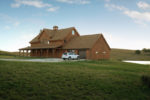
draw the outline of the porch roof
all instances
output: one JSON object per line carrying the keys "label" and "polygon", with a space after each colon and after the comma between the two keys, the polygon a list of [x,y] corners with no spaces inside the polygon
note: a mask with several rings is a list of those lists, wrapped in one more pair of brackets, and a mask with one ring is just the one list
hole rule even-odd
{"label": "porch roof", "polygon": [[51,49],[60,47],[62,45],[49,45],[51,46],[46,46],[34,47],[27,47],[19,49],[20,50],[27,50],[40,49]]}

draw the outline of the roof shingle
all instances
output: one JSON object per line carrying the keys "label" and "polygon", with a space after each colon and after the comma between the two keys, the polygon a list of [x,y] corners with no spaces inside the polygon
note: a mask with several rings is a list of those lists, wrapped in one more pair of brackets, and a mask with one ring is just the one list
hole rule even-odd
{"label": "roof shingle", "polygon": [[73,27],[71,27],[69,28],[57,30],[45,29],[43,29],[43,31],[41,33],[32,40],[31,41],[30,43],[39,42],[40,41],[39,38],[42,33],[44,33],[48,35],[48,36],[52,38],[50,39],[51,41],[58,40],[63,40],[68,34],[72,32],[73,29],[76,29]]}
{"label": "roof shingle", "polygon": [[102,35],[100,34],[95,34],[93,35],[87,35],[76,37],[74,38],[65,45],[64,44],[63,49],[85,49],[92,48],[92,47],[96,42]]}

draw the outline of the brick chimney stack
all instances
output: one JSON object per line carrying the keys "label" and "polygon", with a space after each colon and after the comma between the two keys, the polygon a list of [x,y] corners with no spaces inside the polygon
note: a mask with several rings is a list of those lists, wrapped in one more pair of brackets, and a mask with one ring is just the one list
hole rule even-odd
{"label": "brick chimney stack", "polygon": [[57,31],[58,30],[58,26],[53,26],[53,30]]}

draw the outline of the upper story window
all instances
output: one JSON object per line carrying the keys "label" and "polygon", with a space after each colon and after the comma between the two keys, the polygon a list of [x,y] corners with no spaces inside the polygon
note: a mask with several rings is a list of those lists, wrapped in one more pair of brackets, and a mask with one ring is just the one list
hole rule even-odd
{"label": "upper story window", "polygon": [[50,44],[50,41],[46,40],[47,39],[42,39],[41,42],[41,44]]}
{"label": "upper story window", "polygon": [[72,35],[75,35],[75,31],[73,29],[72,31]]}

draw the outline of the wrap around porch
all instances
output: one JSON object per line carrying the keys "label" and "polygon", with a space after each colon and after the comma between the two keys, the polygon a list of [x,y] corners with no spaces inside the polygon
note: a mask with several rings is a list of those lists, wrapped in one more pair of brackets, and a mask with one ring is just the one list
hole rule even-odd
{"label": "wrap around porch", "polygon": [[22,56],[26,56],[30,57],[28,56],[35,57],[45,57],[56,58],[60,58],[62,55],[66,50],[58,49],[20,49],[19,51],[19,55]]}

